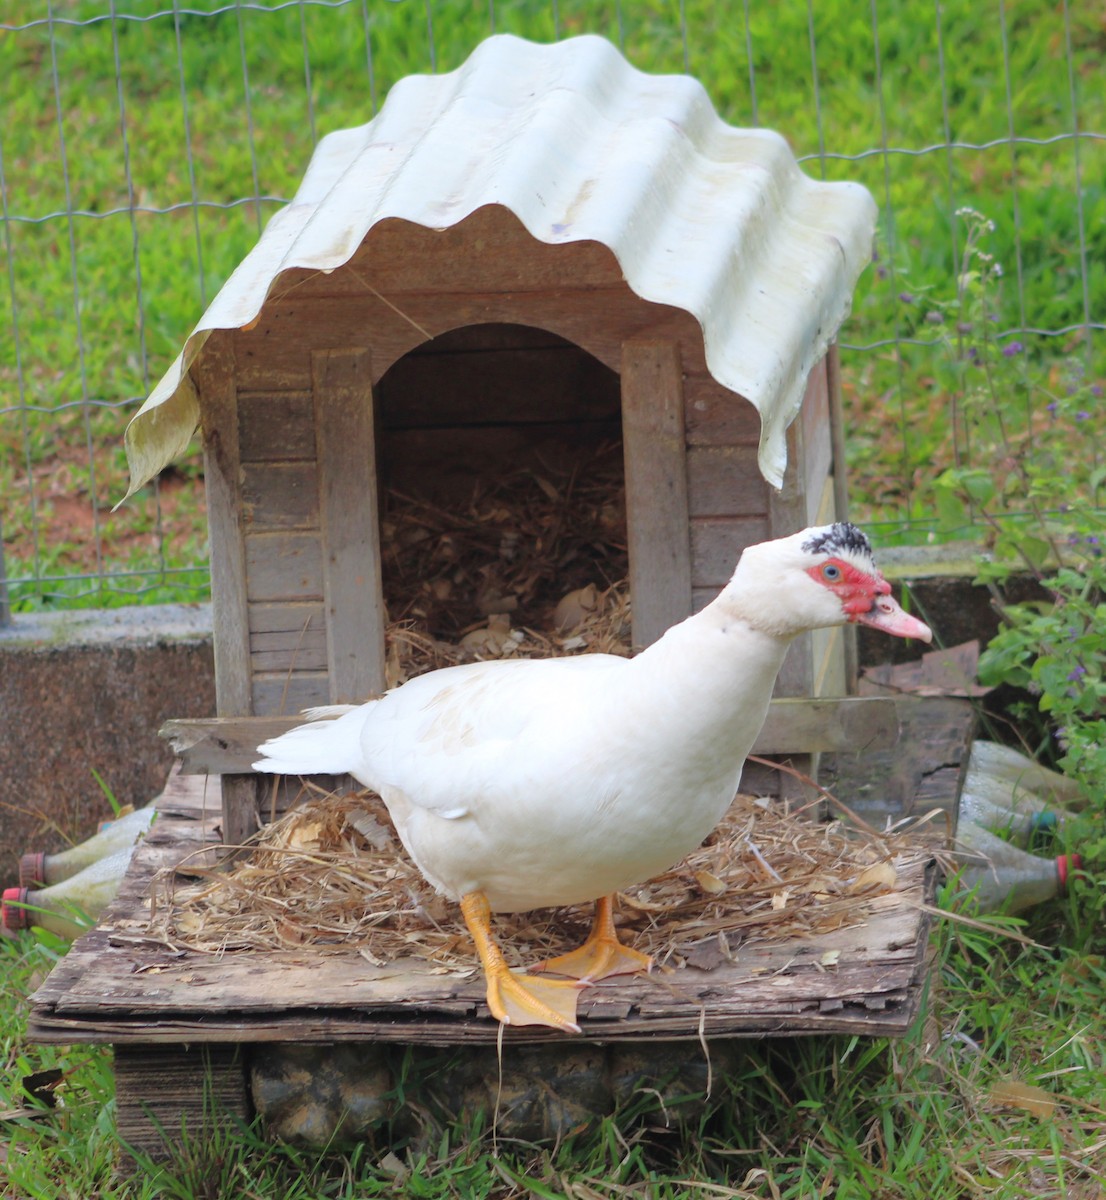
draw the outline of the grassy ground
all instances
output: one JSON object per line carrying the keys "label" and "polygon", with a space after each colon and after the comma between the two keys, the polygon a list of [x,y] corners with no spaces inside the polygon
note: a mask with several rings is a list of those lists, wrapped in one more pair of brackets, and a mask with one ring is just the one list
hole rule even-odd
{"label": "grassy ground", "polygon": [[[1025,932],[1038,941],[1035,947],[948,923],[937,938],[938,982],[924,1021],[903,1041],[830,1038],[752,1041],[737,1073],[717,1082],[708,1117],[683,1126],[673,1108],[668,1121],[642,1097],[647,1116],[608,1120],[558,1146],[491,1145],[488,1113],[471,1113],[427,1147],[391,1143],[385,1128],[376,1144],[323,1157],[268,1143],[257,1129],[188,1143],[164,1169],[145,1168],[130,1184],[115,1177],[110,1056],[103,1048],[33,1048],[23,1041],[21,1000],[52,962],[58,947],[26,935],[0,944],[0,974],[8,982],[0,1012],[0,1177],[13,1200],[261,1197],[277,1199],[406,1195],[436,1198],[540,1196],[578,1198],[743,1196],[769,1199],[832,1196],[840,1200],[947,1200],[962,1197],[1092,1200],[1106,1187],[1106,1005],[1106,937],[1084,895],[1040,909]],[[54,1108],[26,1099],[22,1079],[51,1069],[61,1074]]]}
{"label": "grassy ground", "polygon": [[[966,447],[952,420],[956,395],[939,329],[926,322],[932,301],[953,294],[964,232],[953,213],[970,203],[997,223],[988,248],[1006,271],[995,297],[995,331],[1026,346],[1023,362],[1070,384],[1073,371],[1100,382],[1106,373],[1105,339],[1077,326],[1106,313],[1106,139],[1065,139],[1074,129],[1106,131],[1106,92],[1095,84],[1106,37],[1094,7],[1025,0],[981,7],[967,0],[927,1],[722,5],[694,0],[619,5],[592,0],[499,2],[483,8],[460,0],[291,4],[271,10],[197,4],[176,16],[159,0],[132,0],[114,20],[102,0],[66,0],[49,11],[32,4],[0,32],[0,149],[8,268],[0,299],[0,440],[4,548],[10,577],[53,578],[86,571],[120,573],[93,602],[188,597],[203,589],[204,533],[195,459],[120,514],[109,510],[125,489],[120,438],[125,419],[174,357],[187,332],[280,203],[291,195],[319,135],[369,119],[395,80],[410,72],[453,69],[491,29],[543,39],[591,31],[608,35],[642,70],[694,72],[727,121],[776,127],[788,137],[810,173],[865,182],[883,206],[879,261],[859,285],[845,359],[853,491],[861,517],[928,521],[934,510],[931,482]],[[1010,432],[1030,429],[1041,408],[1022,386],[1010,396]],[[51,582],[54,593],[87,592],[89,584]],[[44,588],[34,584],[16,592],[27,603]],[[976,445],[975,454],[988,466],[991,448]]]}

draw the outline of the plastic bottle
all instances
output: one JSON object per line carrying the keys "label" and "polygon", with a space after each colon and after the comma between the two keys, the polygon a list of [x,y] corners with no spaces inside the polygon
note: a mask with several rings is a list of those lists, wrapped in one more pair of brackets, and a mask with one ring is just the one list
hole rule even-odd
{"label": "plastic bottle", "polygon": [[989,741],[975,741],[972,747],[970,763],[972,769],[991,779],[1006,784],[1016,803],[1026,802],[1039,806],[1081,808],[1087,801],[1082,787],[1077,781],[1044,767],[1032,759],[1009,747]]}
{"label": "plastic bottle", "polygon": [[69,849],[53,855],[36,852],[25,853],[20,859],[19,872],[19,887],[32,889],[55,885],[75,875],[99,860],[134,844],[148,829],[157,813],[154,807],[148,806],[133,811],[113,821],[98,833],[84,842]]}
{"label": "plastic bottle", "polygon": [[1044,808],[1034,810],[1027,806],[1018,808],[1009,803],[1011,797],[1007,794],[1003,804],[1001,792],[997,798],[990,791],[973,784],[970,771],[960,798],[959,813],[960,821],[980,825],[992,831],[1005,834],[1018,845],[1025,846],[1036,832],[1060,829],[1068,815]]}
{"label": "plastic bottle", "polygon": [[76,938],[90,927],[85,918],[95,921],[117,893],[134,850],[133,844],[98,860],[83,870],[59,883],[43,889],[11,888],[4,890],[0,904],[0,923],[6,931],[14,931],[32,926],[39,926],[67,939]]}
{"label": "plastic bottle", "polygon": [[1020,912],[1064,892],[1071,874],[1081,871],[1082,861],[1078,854],[1047,858],[1029,854],[973,822],[961,820],[956,841],[958,859],[963,864],[958,878],[965,889],[976,889],[974,899],[979,912],[1002,911],[1010,913]]}

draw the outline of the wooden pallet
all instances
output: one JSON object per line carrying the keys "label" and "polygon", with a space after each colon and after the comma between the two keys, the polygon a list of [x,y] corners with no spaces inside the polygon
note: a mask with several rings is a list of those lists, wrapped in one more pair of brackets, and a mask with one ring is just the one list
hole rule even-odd
{"label": "wooden pallet", "polygon": [[[157,1146],[146,1109],[166,1112],[177,1129],[182,1111],[203,1120],[211,1096],[194,1081],[216,1075],[213,1090],[228,1109],[244,1116],[250,1107],[242,1076],[250,1044],[380,1042],[450,1046],[494,1044],[500,1031],[487,1012],[480,973],[462,979],[413,960],[375,967],[354,948],[314,947],[276,952],[196,953],[152,939],[145,933],[152,876],[220,839],[220,799],[215,777],[173,775],[159,801],[160,817],[139,848],[117,898],[93,931],[78,940],[31,1000],[30,1038],[46,1043],[107,1042],[116,1047],[121,1135],[148,1150]],[[579,1039],[541,1028],[507,1029],[506,1042],[549,1045],[554,1054],[568,1042],[751,1037],[832,1033],[897,1036],[917,1018],[927,978],[926,957],[934,879],[933,863],[917,856],[900,870],[899,890],[876,899],[865,922],[814,937],[741,946],[735,962],[603,981],[581,993]],[[926,806],[938,802],[954,812],[961,763],[967,761],[971,710],[959,701],[910,702],[898,753],[838,756],[837,771],[856,781],[867,757],[876,779],[865,784],[865,818],[876,819],[870,797],[881,772],[921,793]]]}

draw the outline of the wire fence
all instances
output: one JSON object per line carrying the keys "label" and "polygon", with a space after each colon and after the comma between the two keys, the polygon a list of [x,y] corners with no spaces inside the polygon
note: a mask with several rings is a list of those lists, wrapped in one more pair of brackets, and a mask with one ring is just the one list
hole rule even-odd
{"label": "wire fence", "polygon": [[[951,468],[996,473],[995,450],[967,405],[963,368],[978,337],[995,347],[1011,396],[1003,435],[1021,448],[1067,429],[1065,471],[1086,473],[1092,503],[1101,484],[1097,442],[1106,348],[1106,97],[1098,78],[1106,37],[1093,6],[1030,0],[1015,5],[964,0],[794,0],[486,3],[451,0],[295,0],[275,4],[130,3],[125,12],[112,0],[48,0],[40,16],[0,21],[0,216],[4,269],[0,287],[0,612],[39,605],[201,598],[208,587],[201,468],[195,453],[117,512],[126,484],[121,438],[125,422],[178,352],[188,332],[272,215],[292,195],[319,136],[370,119],[395,80],[413,72],[452,70],[491,32],[512,32],[541,42],[588,32],[607,36],[642,71],[692,73],[705,85],[719,113],[732,124],[770,126],[785,134],[809,175],[866,183],[882,207],[877,262],[861,281],[841,345],[851,486],[858,513],[896,536],[926,536],[939,524],[935,481]],[[965,331],[965,269],[987,277],[985,330]],[[941,536],[956,536],[956,515],[944,512]],[[998,498],[1012,512],[1020,498],[1011,490]]]}

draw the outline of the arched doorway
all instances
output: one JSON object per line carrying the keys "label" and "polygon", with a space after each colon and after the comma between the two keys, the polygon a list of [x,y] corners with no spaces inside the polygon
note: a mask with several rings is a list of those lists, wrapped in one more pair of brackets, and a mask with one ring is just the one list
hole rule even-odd
{"label": "arched doorway", "polygon": [[[541,329],[517,324],[483,324],[459,328],[428,341],[395,362],[375,387],[383,586],[388,619],[388,682],[392,685],[422,670],[476,658],[525,656],[597,650],[629,651],[626,515],[619,376],[573,342]],[[557,606],[572,593],[582,593],[566,606]]]}

